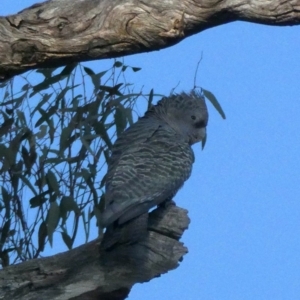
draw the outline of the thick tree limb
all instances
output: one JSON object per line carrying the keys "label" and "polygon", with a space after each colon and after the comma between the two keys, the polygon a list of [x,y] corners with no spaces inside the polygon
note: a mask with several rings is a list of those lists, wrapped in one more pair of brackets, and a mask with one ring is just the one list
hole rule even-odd
{"label": "thick tree limb", "polygon": [[99,253],[99,240],[95,240],[72,250],[50,257],[28,261],[24,263],[8,267],[0,271],[0,299],[9,300],[14,299],[31,300],[35,299],[52,300],[79,299],[94,299],[109,300],[125,299],[131,288],[137,282],[145,282],[166,272],[176,268],[187,250],[179,240],[190,221],[185,210],[172,205],[165,208],[158,208],[150,214],[148,237],[140,243],[133,245],[121,246],[110,252]]}
{"label": "thick tree limb", "polygon": [[218,25],[239,20],[271,25],[295,25],[300,23],[300,0],[191,0],[153,1],[137,0],[118,1],[114,0],[54,0],[37,4],[15,15],[0,18],[0,82],[31,69],[64,65],[75,62],[115,57],[161,49],[176,44],[186,37]]}

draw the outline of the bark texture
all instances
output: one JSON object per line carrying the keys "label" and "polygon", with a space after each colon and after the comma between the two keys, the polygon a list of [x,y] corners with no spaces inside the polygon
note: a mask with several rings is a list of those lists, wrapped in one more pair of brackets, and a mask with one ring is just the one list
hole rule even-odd
{"label": "bark texture", "polygon": [[114,0],[54,0],[34,5],[16,14],[0,18],[0,81],[3,81],[28,70],[43,67],[51,67],[69,64],[75,62],[115,57],[161,49],[175,44],[187,37],[212,27],[230,22],[239,20],[271,25],[295,25],[300,23],[300,0],[178,0],[163,1],[129,0],[124,1]]}
{"label": "bark texture", "polygon": [[187,249],[179,240],[190,221],[185,210],[172,205],[165,208],[160,207],[152,212],[149,217],[148,235],[145,240],[137,244],[121,246],[110,252],[99,252],[100,240],[96,240],[69,251],[45,258],[31,260],[24,263],[8,267],[0,271],[0,299],[9,300],[14,299],[31,300],[35,299],[52,300],[79,299],[83,300],[100,299],[114,300],[126,298],[132,286],[136,283],[142,283],[178,267],[178,262],[182,260],[183,255],[187,253]]}

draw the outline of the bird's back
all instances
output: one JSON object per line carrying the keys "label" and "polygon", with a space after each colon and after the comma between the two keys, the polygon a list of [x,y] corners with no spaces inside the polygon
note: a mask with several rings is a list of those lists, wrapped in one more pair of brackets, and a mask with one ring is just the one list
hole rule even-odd
{"label": "bird's back", "polygon": [[102,217],[103,224],[106,226],[117,220],[119,224],[123,223],[147,211],[154,206],[159,204],[176,193],[190,175],[194,157],[191,147],[171,128],[165,123],[149,118],[147,119],[141,119],[126,131],[116,142],[113,148],[112,153],[111,160],[108,167],[105,199],[106,207]]}

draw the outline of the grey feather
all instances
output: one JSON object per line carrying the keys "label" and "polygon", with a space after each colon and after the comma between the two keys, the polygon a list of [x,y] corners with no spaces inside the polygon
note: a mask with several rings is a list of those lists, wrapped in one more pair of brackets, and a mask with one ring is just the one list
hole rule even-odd
{"label": "grey feather", "polygon": [[[101,226],[107,228],[102,244],[103,248],[111,248],[114,244],[138,241],[139,234],[133,231],[141,230],[140,239],[145,235],[145,228],[145,224],[141,226],[131,226],[130,223],[139,222],[138,217],[144,215],[152,208],[173,197],[190,176],[194,159],[194,155],[191,145],[200,141],[205,137],[208,118],[206,105],[202,95],[193,91],[189,94],[183,93],[162,99],[134,124],[121,134],[113,146],[106,179],[105,208],[101,217]],[[124,228],[131,228],[131,233]],[[122,230],[127,234],[122,234]]]}

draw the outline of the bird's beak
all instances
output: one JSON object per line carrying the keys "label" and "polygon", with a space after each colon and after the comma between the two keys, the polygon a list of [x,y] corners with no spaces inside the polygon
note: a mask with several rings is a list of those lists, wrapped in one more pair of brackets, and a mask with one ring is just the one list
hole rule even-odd
{"label": "bird's beak", "polygon": [[203,141],[201,140],[206,139],[206,127],[203,128],[202,127],[199,133],[199,141]]}
{"label": "bird's beak", "polygon": [[204,149],[206,142],[207,138],[206,127],[205,130],[205,134],[201,141],[202,147],[202,151]]}

